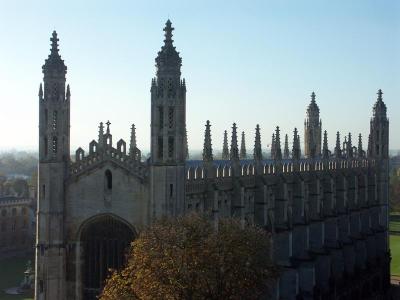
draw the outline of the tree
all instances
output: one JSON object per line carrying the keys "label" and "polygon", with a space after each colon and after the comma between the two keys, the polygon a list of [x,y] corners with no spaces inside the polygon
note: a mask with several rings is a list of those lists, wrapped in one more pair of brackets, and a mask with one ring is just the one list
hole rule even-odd
{"label": "tree", "polygon": [[129,299],[256,299],[268,293],[279,272],[278,268],[270,261],[271,253],[270,236],[264,229],[251,225],[242,226],[238,220],[232,219],[223,219],[218,222],[218,228],[205,217],[194,214],[190,214],[182,217],[162,219],[143,231],[138,238],[132,243],[127,263],[124,269],[120,271],[114,271],[107,281],[100,299],[104,300]]}

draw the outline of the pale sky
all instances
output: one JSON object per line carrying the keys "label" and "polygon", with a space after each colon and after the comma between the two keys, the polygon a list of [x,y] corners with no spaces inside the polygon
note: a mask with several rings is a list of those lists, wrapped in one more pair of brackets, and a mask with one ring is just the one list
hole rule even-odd
{"label": "pale sky", "polygon": [[240,131],[246,131],[247,149],[251,154],[254,141],[254,128],[258,122],[261,128],[263,149],[269,144],[275,126],[280,126],[282,134],[288,133],[291,137],[295,126],[303,137],[305,111],[312,91],[316,93],[324,130],[328,131],[329,144],[333,150],[336,130],[346,135],[349,131],[355,136],[362,132],[366,148],[369,123],[378,88],[382,88],[390,122],[390,149],[400,149],[400,1],[393,0],[325,1],[60,1],[38,1],[0,0],[0,120],[1,136],[0,149],[36,149],[38,137],[38,88],[42,78],[41,67],[49,53],[51,31],[57,30],[60,41],[60,53],[68,68],[67,81],[71,87],[71,151],[79,147],[88,148],[88,143],[97,137],[98,122],[110,120],[114,142],[122,138],[129,142],[130,125],[135,122],[139,147],[143,150],[149,149],[150,125],[150,83],[155,74],[154,60],[163,42],[163,27],[169,17],[175,27],[174,36],[175,44],[183,60],[182,73],[187,85],[187,125],[190,150],[202,149],[205,122],[208,118],[212,125],[213,149],[222,149],[223,131],[236,122]]}

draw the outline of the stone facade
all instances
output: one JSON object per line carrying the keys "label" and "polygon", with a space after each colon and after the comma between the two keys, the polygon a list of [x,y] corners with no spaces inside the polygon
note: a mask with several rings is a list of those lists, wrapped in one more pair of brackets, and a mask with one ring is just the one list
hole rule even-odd
{"label": "stone facade", "polygon": [[230,150],[226,131],[221,159],[213,156],[210,121],[206,123],[203,160],[187,160],[186,111],[186,85],[180,70],[182,61],[173,44],[171,21],[166,22],[164,43],[156,59],[157,73],[151,84],[151,157],[146,161],[141,160],[141,153],[136,144],[135,126],[132,125],[129,149],[122,138],[114,145],[109,122],[100,124],[98,138],[90,142],[88,154],[79,147],[73,161],[69,154],[70,89],[65,83],[66,67],[58,52],[57,34],[53,32],[51,53],[43,66],[44,86],[39,88],[39,198],[36,247],[36,299],[96,299],[109,267],[118,267],[122,265],[124,249],[142,228],[163,215],[173,216],[192,211],[207,213],[215,221],[222,217],[236,217],[245,222],[254,222],[272,233],[273,243],[273,260],[284,269],[272,294],[272,299],[361,299],[384,294],[389,284],[388,211],[388,122],[381,90],[373,110],[368,150],[363,151],[361,136],[357,147],[353,147],[350,133],[342,146],[338,132],[334,152],[329,151],[326,131],[322,142],[322,126],[314,92],[308,110],[305,125],[305,157],[301,156],[300,137],[295,128],[291,150],[286,135],[282,154],[280,129],[276,128],[273,138],[271,159],[263,159],[260,128],[256,126],[253,159],[247,157],[244,132],[239,152],[237,126],[233,123]]}

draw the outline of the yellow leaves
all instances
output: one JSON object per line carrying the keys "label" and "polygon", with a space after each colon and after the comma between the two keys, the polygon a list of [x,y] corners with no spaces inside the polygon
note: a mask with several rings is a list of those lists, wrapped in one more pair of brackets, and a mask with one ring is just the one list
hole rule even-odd
{"label": "yellow leaves", "polygon": [[250,225],[243,228],[238,220],[232,219],[226,219],[220,220],[217,232],[208,217],[193,214],[175,218],[165,218],[155,223],[140,234],[139,238],[132,243],[129,259],[126,268],[119,272],[114,272],[108,280],[101,297],[103,300],[126,299],[256,299],[267,292],[270,284],[277,276],[277,270],[270,260],[270,237],[263,229]]}

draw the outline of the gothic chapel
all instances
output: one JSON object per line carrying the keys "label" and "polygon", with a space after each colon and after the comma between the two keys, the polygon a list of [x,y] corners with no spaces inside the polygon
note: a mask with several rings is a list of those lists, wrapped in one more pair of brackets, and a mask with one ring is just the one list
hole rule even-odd
{"label": "gothic chapel", "polygon": [[283,154],[281,146],[281,134],[278,126],[272,138],[271,157],[265,157],[261,142],[260,126],[256,126],[253,152],[251,156],[246,153],[245,133],[241,134],[241,146],[239,151],[237,126],[233,123],[229,148],[227,130],[224,134],[222,157],[213,155],[210,121],[206,121],[203,160],[189,160],[186,133],[186,83],[181,77],[182,59],[173,45],[172,34],[173,28],[169,19],[166,23],[164,44],[156,57],[156,77],[151,80],[151,154],[148,160],[141,159],[141,151],[137,148],[135,126],[132,125],[129,145],[122,139],[116,141],[111,132],[110,122],[100,123],[98,137],[89,143],[88,152],[78,147],[73,160],[70,154],[70,115],[71,93],[66,81],[67,68],[59,53],[57,34],[54,30],[51,40],[51,51],[42,68],[43,82],[39,89],[39,194],[37,218],[35,300],[96,299],[102,288],[109,268],[119,268],[123,263],[125,249],[138,234],[139,230],[157,218],[166,215],[173,216],[192,211],[205,212],[215,221],[222,217],[236,217],[245,222],[253,222],[271,232],[273,240],[273,260],[282,267],[282,273],[274,288],[271,299],[362,299],[385,294],[389,287],[388,206],[388,168],[389,124],[381,89],[373,108],[367,150],[363,149],[362,136],[358,136],[358,146],[353,145],[350,132],[341,143],[340,133],[336,133],[336,148],[332,151],[328,150],[328,133],[323,132],[315,93],[312,94],[305,121],[304,144],[302,149],[299,133],[295,127],[290,150],[288,134],[285,136]]}

